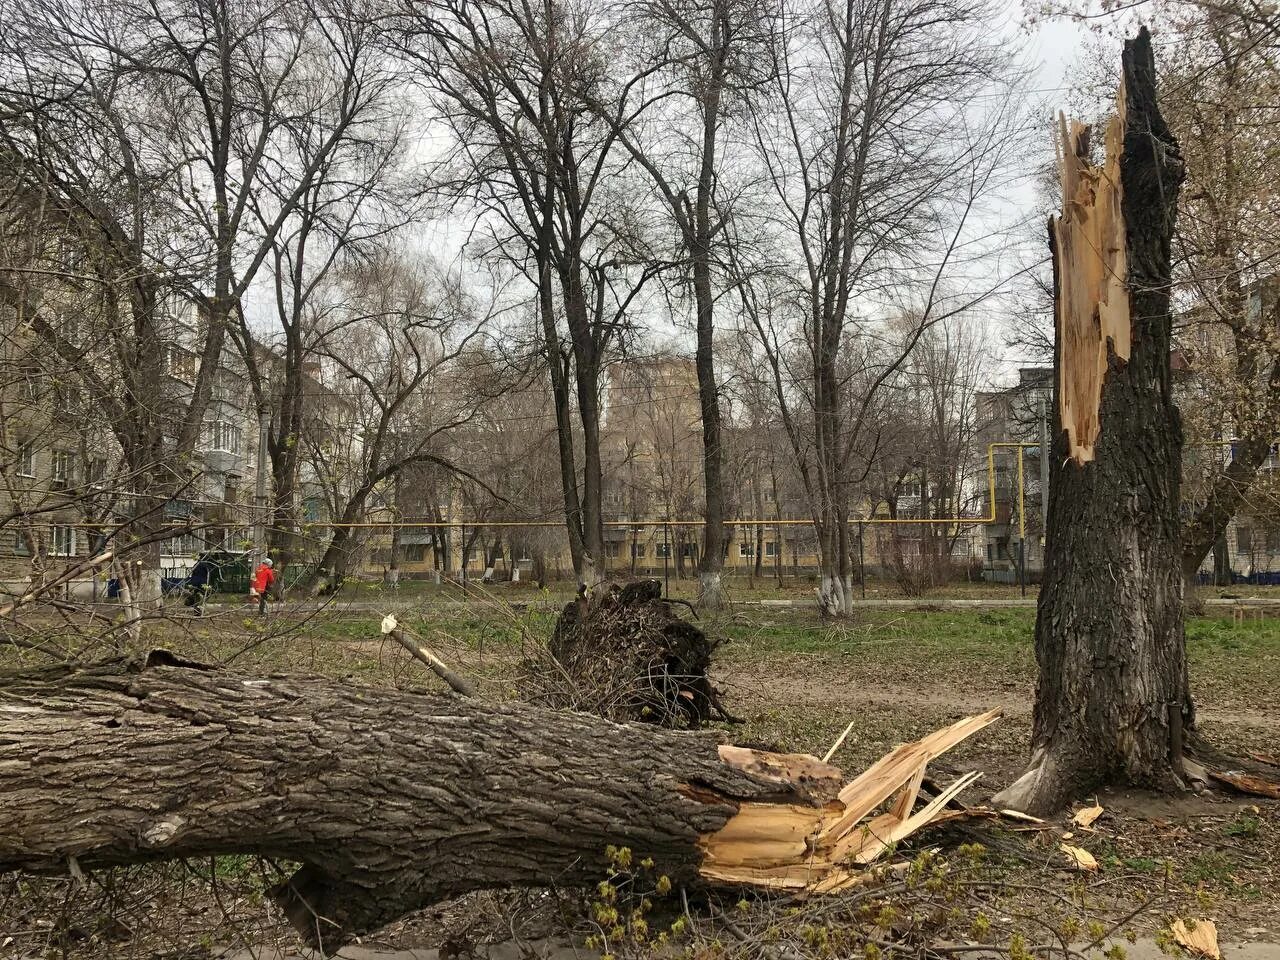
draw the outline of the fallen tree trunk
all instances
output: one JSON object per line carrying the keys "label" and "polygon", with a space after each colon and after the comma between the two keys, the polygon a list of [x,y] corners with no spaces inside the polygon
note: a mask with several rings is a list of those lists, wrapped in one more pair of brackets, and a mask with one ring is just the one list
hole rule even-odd
{"label": "fallen tree trunk", "polygon": [[[7,678],[0,692],[0,870],[63,871],[185,857],[245,853],[298,862],[301,869],[271,894],[308,942],[328,949],[434,902],[482,888],[591,884],[606,874],[609,845],[627,846],[676,882],[824,892],[861,881],[861,864],[942,814],[945,803],[976,776],[965,776],[913,814],[927,761],[998,717],[998,711],[962,722],[894,752],[843,787],[837,770],[809,756],[764,753],[720,744],[714,735],[619,725],[586,715],[520,705],[490,706],[452,696],[367,688],[316,678],[281,676],[253,679],[185,662],[158,650],[144,664],[65,668]],[[891,797],[888,811],[866,819]]]}

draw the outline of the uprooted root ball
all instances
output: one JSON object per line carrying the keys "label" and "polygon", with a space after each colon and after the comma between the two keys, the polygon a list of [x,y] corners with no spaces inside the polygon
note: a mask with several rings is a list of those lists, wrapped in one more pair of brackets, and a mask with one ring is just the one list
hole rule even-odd
{"label": "uprooted root ball", "polygon": [[678,616],[671,603],[661,597],[661,583],[654,578],[607,586],[590,597],[583,596],[565,605],[555,627],[549,648],[551,664],[534,674],[535,699],[548,704],[592,712],[617,721],[638,720],[675,728],[696,727],[718,716],[731,722],[706,674],[717,642],[709,638],[695,624]]}

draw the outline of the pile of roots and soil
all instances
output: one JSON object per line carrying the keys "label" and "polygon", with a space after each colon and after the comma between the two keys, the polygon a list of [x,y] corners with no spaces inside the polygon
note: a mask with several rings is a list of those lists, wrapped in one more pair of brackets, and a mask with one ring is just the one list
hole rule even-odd
{"label": "pile of roots and soil", "polygon": [[590,596],[582,595],[565,605],[557,621],[549,647],[551,662],[546,669],[533,671],[533,699],[551,705],[595,713],[617,721],[643,721],[673,728],[693,728],[717,718],[732,721],[707,675],[717,641],[708,637],[698,626],[677,614],[673,602],[663,598],[661,582],[653,578],[610,584]]}

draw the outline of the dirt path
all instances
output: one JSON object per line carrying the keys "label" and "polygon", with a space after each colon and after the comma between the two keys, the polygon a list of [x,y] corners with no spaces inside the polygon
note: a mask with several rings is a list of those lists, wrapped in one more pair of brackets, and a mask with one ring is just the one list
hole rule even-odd
{"label": "dirt path", "polygon": [[[1034,681],[990,677],[970,672],[948,683],[887,670],[868,683],[868,668],[851,663],[848,658],[807,657],[782,660],[730,662],[716,666],[716,679],[732,697],[794,703],[803,698],[853,711],[868,708],[897,710],[910,708],[967,713],[1002,706],[1008,717],[1029,717],[1033,707]],[[1197,715],[1201,722],[1252,727],[1260,733],[1280,737],[1280,712],[1268,709],[1270,703],[1258,709],[1245,709],[1237,705],[1220,708],[1211,703],[1197,703]]]}

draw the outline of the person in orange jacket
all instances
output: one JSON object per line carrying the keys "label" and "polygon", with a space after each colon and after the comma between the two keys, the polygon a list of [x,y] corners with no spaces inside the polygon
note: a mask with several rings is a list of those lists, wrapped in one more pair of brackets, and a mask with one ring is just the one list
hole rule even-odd
{"label": "person in orange jacket", "polygon": [[267,611],[268,594],[275,582],[276,578],[273,567],[273,562],[268,556],[255,570],[251,583],[251,594],[258,598],[259,615],[265,616]]}

